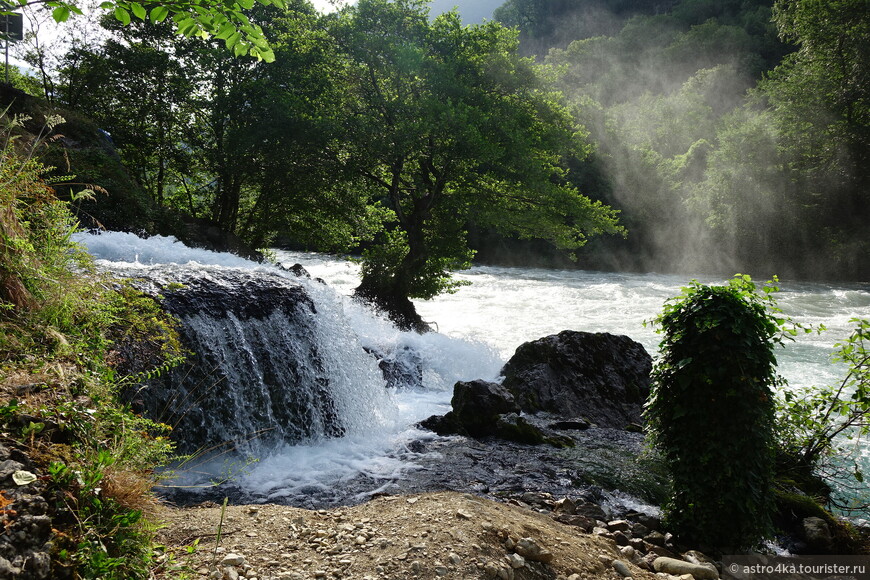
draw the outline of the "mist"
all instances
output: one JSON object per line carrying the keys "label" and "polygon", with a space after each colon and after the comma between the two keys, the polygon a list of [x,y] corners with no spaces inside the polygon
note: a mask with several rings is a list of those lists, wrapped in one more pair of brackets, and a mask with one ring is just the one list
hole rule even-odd
{"label": "mist", "polygon": [[[537,27],[521,31],[522,49],[558,71],[558,88],[574,104],[595,148],[593,155],[571,169],[581,192],[619,209],[629,237],[592,240],[580,254],[579,267],[625,270],[728,275],[741,271],[758,277],[847,278],[857,265],[847,243],[837,261],[811,224],[818,217],[808,209],[808,197],[796,196],[793,155],[784,150],[782,120],[767,108],[766,93],[756,85],[794,48],[780,42],[770,21],[769,4],[729,9],[711,1],[704,11],[701,3],[589,2],[557,3],[559,7],[530,19]],[[495,14],[509,23],[519,2],[510,0]],[[818,192],[835,185],[820,179],[811,191]]]}

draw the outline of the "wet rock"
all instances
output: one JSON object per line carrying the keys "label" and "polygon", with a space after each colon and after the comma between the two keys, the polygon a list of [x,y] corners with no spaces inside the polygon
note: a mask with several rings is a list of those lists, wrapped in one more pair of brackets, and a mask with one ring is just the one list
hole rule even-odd
{"label": "wet rock", "polygon": [[525,418],[513,413],[498,416],[495,425],[495,435],[499,438],[524,444],[537,445],[549,442],[547,438],[542,431],[530,423]]}
{"label": "wet rock", "polygon": [[423,387],[423,363],[419,352],[408,347],[403,347],[395,352],[380,356],[374,353],[378,360],[378,366],[386,382],[387,388],[406,389],[417,389]]}
{"label": "wet rock", "polygon": [[549,425],[550,428],[556,430],[572,430],[576,431],[588,429],[591,425],[590,421],[583,419],[572,419],[570,420],[556,421]]}
{"label": "wet rock", "polygon": [[563,332],[521,345],[502,370],[504,387],[514,395],[522,410],[530,413],[546,411],[568,420],[583,417],[602,427],[622,428],[641,421],[641,407],[649,392],[649,377],[653,360],[640,344],[625,336],[617,336],[605,333],[590,333],[571,331]]}
{"label": "wet rock", "polygon": [[[338,414],[314,321],[315,305],[302,283],[278,274],[254,273],[207,267],[190,268],[180,267],[153,273],[151,279],[137,281],[137,286],[150,296],[162,296],[161,306],[181,320],[180,333],[184,347],[198,355],[149,382],[147,388],[136,388],[127,394],[134,409],[143,411],[152,419],[172,424],[178,451],[184,453],[234,442],[240,451],[255,454],[258,450],[319,435],[340,436],[344,433],[343,419]],[[206,396],[213,391],[221,396]]]}
{"label": "wet rock", "polygon": [[440,435],[457,433],[474,437],[482,437],[496,435],[496,423],[502,414],[519,412],[519,408],[511,394],[500,385],[481,380],[466,382],[456,382],[451,402],[453,410],[441,417],[434,416],[421,422],[420,426],[434,431]]}

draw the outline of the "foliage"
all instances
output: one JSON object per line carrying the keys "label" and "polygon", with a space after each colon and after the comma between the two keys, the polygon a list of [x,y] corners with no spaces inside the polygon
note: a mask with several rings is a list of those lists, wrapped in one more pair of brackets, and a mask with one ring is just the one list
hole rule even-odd
{"label": "foliage", "polygon": [[[113,18],[125,26],[135,20],[159,23],[168,20],[172,21],[178,34],[188,37],[196,36],[206,39],[212,38],[223,41],[226,48],[236,56],[249,55],[268,62],[274,61],[274,55],[260,26],[250,20],[245,11],[253,8],[255,4],[284,6],[284,0],[144,0],[140,2],[132,0],[107,0],[98,5],[100,9],[109,12]],[[52,16],[57,23],[65,22],[73,15],[83,15],[82,3],[77,0],[10,0],[9,4],[20,7],[41,6],[52,10]]]}
{"label": "foliage", "polygon": [[[817,386],[801,391],[790,389],[784,390],[779,401],[779,419],[778,432],[782,469],[789,475],[819,474],[827,481],[835,481],[839,488],[865,488],[865,476],[855,459],[854,447],[870,433],[870,329],[870,321],[863,319],[853,319],[854,329],[851,335],[836,345],[832,362],[844,364],[848,370],[839,385]],[[855,505],[853,501],[833,497],[832,502],[841,510],[868,510],[868,505]]]}
{"label": "foliage", "polygon": [[[168,461],[174,447],[165,436],[168,428],[136,415],[118,401],[120,389],[177,362],[182,354],[173,320],[164,315],[155,301],[136,292],[128,283],[116,282],[94,271],[89,256],[70,239],[77,222],[41,176],[47,170],[32,157],[43,141],[21,130],[21,119],[2,118],[6,126],[0,152],[0,256],[0,358],[5,373],[0,392],[9,401],[0,410],[3,431],[16,439],[50,475],[60,515],[51,524],[57,530],[58,566],[70,566],[82,578],[147,578],[152,528],[143,515],[152,504],[153,468]],[[8,397],[23,382],[29,386],[21,400]]]}
{"label": "foliage", "polygon": [[779,320],[767,310],[775,286],[765,285],[759,290],[749,277],[737,275],[724,286],[708,286],[693,282],[678,299],[670,301],[656,321],[664,335],[660,348],[660,356],[653,371],[652,391],[644,412],[651,441],[660,447],[673,478],[674,492],[665,509],[665,518],[684,540],[722,548],[751,548],[771,532],[775,405],[773,389],[780,382],[775,370],[774,346],[784,339]]}
{"label": "foliage", "polygon": [[579,194],[563,180],[562,157],[585,155],[581,128],[555,92],[547,90],[540,69],[517,55],[515,34],[495,23],[464,27],[455,11],[430,20],[421,1],[364,0],[342,11],[332,24],[332,32],[346,58],[345,81],[349,94],[344,104],[345,132],[335,143],[342,166],[365,180],[372,199],[392,213],[384,231],[364,254],[363,279],[359,293],[370,298],[405,301],[410,297],[428,298],[454,288],[449,272],[469,266],[471,255],[465,239],[468,221],[520,235],[545,239],[564,249],[582,247],[587,234],[620,232],[612,210]]}

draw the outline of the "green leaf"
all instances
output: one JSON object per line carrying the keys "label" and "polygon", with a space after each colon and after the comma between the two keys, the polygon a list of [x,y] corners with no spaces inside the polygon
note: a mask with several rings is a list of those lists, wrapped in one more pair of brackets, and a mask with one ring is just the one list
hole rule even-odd
{"label": "green leaf", "polygon": [[156,6],[150,11],[150,16],[152,23],[162,22],[168,16],[169,12],[168,8],[164,6]]}
{"label": "green leaf", "polygon": [[103,2],[98,6],[102,9],[110,9],[114,7],[116,5],[112,2],[106,1],[107,2]]}
{"label": "green leaf", "polygon": [[65,6],[59,6],[52,11],[52,16],[56,23],[60,23],[64,22],[68,19],[70,15],[70,11],[69,7]]}
{"label": "green leaf", "polygon": [[226,48],[231,49],[236,46],[241,38],[241,32],[235,31],[229,36],[225,39]]}
{"label": "green leaf", "polygon": [[238,42],[233,48],[234,56],[238,57],[242,56],[248,53],[249,47],[246,43],[242,42]]}
{"label": "green leaf", "polygon": [[233,34],[237,31],[234,25],[228,22],[223,24],[220,28],[218,32],[215,36],[218,39],[225,40],[229,38]]}
{"label": "green leaf", "polygon": [[130,7],[135,17],[141,20],[145,20],[147,15],[146,9],[140,4],[135,2],[130,4]]}
{"label": "green leaf", "polygon": [[114,13],[115,18],[125,26],[130,24],[131,19],[130,12],[119,6],[115,6]]}
{"label": "green leaf", "polygon": [[238,0],[238,5],[245,9],[252,9],[255,3],[255,0]]}

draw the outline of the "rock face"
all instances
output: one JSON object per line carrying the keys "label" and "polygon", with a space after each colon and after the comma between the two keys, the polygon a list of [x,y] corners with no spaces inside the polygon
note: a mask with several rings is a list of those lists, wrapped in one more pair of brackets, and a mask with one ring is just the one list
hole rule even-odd
{"label": "rock face", "polygon": [[649,392],[652,359],[641,345],[628,337],[601,333],[591,333],[566,330],[556,335],[549,336],[521,345],[502,370],[504,377],[503,386],[511,392],[522,410],[531,413],[546,411],[566,419],[585,418],[601,427],[621,428],[640,422],[642,405]]}

